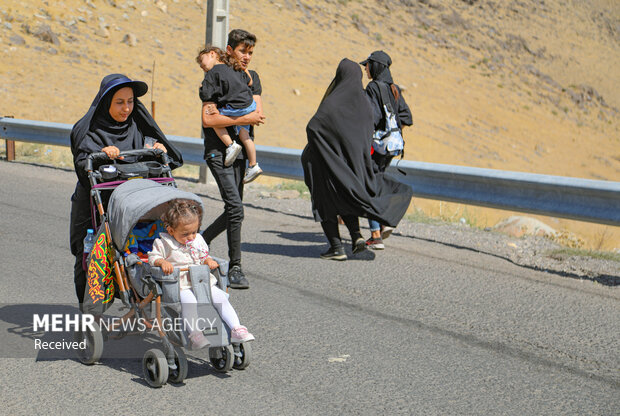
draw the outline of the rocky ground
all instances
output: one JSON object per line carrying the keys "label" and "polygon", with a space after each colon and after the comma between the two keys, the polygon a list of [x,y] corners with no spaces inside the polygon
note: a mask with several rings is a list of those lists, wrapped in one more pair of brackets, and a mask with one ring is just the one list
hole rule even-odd
{"label": "rocky ground", "polygon": [[[620,286],[620,254],[606,259],[594,257],[581,253],[565,251],[563,246],[545,237],[527,235],[517,238],[488,229],[484,230],[460,223],[420,222],[410,216],[403,219],[393,234],[456,247],[463,250],[470,250],[498,257],[521,266],[560,275],[568,278],[594,281],[606,286]],[[256,184],[248,184],[244,196],[244,203],[251,208],[267,209],[285,213],[293,213],[312,219],[310,199],[294,189],[283,190]],[[204,195],[218,195],[217,187],[214,183],[200,184],[192,180],[179,179],[179,186],[192,192]],[[366,220],[360,220],[363,234],[369,236]],[[343,225],[341,232],[344,239],[349,242],[346,230]],[[386,242],[386,249],[390,250],[390,239]]]}

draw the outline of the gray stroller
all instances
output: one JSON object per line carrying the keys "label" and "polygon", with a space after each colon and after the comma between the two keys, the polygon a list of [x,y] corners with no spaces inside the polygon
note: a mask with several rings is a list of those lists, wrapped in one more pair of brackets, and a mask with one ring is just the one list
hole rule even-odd
{"label": "gray stroller", "polygon": [[[107,213],[100,209],[101,228],[106,228],[111,238],[109,245],[113,253],[112,276],[114,280],[115,294],[129,310],[124,316],[110,324],[101,316],[97,317],[99,325],[75,332],[75,341],[86,341],[86,348],[78,351],[78,358],[85,364],[93,364],[102,357],[104,339],[121,338],[130,333],[158,333],[162,347],[150,349],[143,355],[142,366],[145,380],[151,387],[160,387],[167,382],[180,383],[187,377],[188,361],[183,349],[190,344],[185,330],[174,323],[181,321],[179,272],[188,271],[194,293],[198,302],[198,317],[208,324],[200,328],[209,342],[209,361],[217,372],[229,372],[232,368],[243,369],[250,364],[251,348],[248,343],[230,344],[230,330],[222,320],[212,303],[210,273],[214,274],[221,289],[226,291],[228,283],[228,262],[222,259],[214,258],[220,266],[212,271],[205,265],[176,268],[172,274],[164,275],[159,267],[150,267],[146,259],[137,254],[124,251],[131,232],[138,223],[153,222],[160,218],[169,201],[179,198],[195,200],[202,205],[200,198],[194,194],[177,189],[174,180],[167,181],[144,179],[134,179],[114,182]],[[93,188],[93,196],[99,208],[101,197],[98,193],[103,184]]]}

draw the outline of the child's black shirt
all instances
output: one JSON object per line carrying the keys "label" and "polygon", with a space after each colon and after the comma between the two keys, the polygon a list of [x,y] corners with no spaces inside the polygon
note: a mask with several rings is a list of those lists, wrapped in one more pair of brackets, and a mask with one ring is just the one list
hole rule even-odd
{"label": "child's black shirt", "polygon": [[245,108],[251,105],[253,100],[252,91],[248,85],[249,80],[247,74],[237,71],[225,64],[218,64],[205,74],[199,93],[202,102],[215,102],[218,108],[228,105],[235,109],[240,109]]}

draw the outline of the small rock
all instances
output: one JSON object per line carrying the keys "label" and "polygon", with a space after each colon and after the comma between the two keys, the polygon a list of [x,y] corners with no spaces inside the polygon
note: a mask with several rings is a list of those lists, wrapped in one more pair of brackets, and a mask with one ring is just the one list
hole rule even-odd
{"label": "small rock", "polygon": [[144,10],[141,12],[141,16],[144,17],[148,16],[148,11]]}
{"label": "small rock", "polygon": [[122,42],[127,44],[128,46],[135,47],[137,44],[137,39],[134,33],[128,33],[123,37]]}
{"label": "small rock", "polygon": [[294,95],[299,96],[301,95],[301,93],[299,89],[294,89],[292,90],[294,94]]}
{"label": "small rock", "polygon": [[99,36],[103,38],[108,38],[110,35],[109,30],[105,27],[101,27],[95,31],[95,35]]}
{"label": "small rock", "polygon": [[14,35],[9,38],[11,44],[16,45],[23,45],[26,43],[24,39],[20,36],[18,35]]}
{"label": "small rock", "polygon": [[51,30],[50,26],[46,25],[47,24],[43,24],[38,27],[38,29],[32,34],[36,37],[41,40],[46,42],[51,43],[57,46],[61,44],[56,34]]}
{"label": "small rock", "polygon": [[163,13],[167,13],[167,6],[163,1],[159,0],[155,2],[155,6],[159,8]]}
{"label": "small rock", "polygon": [[532,235],[548,237],[553,237],[558,233],[553,228],[532,217],[520,216],[513,216],[501,221],[493,227],[494,230],[500,232],[516,237],[520,237],[524,235]]}
{"label": "small rock", "polygon": [[8,22],[5,22],[4,25],[5,28],[9,30],[12,30],[12,24]]}
{"label": "small rock", "polygon": [[362,22],[360,21],[354,21],[353,24],[359,31],[366,35],[368,35],[369,31],[368,27]]}
{"label": "small rock", "polygon": [[51,54],[51,55],[55,55],[59,53],[58,52],[55,48],[51,47],[50,47],[47,52]]}

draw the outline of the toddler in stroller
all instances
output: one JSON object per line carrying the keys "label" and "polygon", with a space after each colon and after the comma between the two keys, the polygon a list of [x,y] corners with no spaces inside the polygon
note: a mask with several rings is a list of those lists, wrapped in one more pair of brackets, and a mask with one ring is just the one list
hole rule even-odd
{"label": "toddler in stroller", "polygon": [[[112,189],[106,213],[101,202],[100,187],[92,187],[100,217],[96,243],[88,259],[87,288],[85,295],[84,312],[96,316],[96,325],[75,332],[76,341],[86,341],[86,349],[78,351],[78,358],[85,364],[93,364],[102,357],[104,340],[119,339],[133,333],[154,333],[159,335],[162,347],[149,349],[143,356],[142,363],[144,378],[151,387],[159,387],[167,382],[180,383],[187,377],[188,363],[182,347],[199,347],[208,345],[209,360],[217,372],[246,368],[251,360],[251,348],[247,342],[254,339],[241,325],[226,295],[228,263],[224,260],[209,257],[207,245],[184,245],[183,249],[188,251],[192,260],[183,263],[185,267],[174,267],[166,247],[166,234],[180,247],[180,243],[174,236],[190,216],[195,233],[198,229],[202,213],[202,202],[197,195],[178,189],[168,172],[168,178],[140,179],[101,183]],[[202,334],[186,332],[183,323],[183,315],[190,316],[194,312],[202,324]],[[129,311],[119,318],[103,315],[117,297]],[[193,297],[187,306],[182,302],[180,279],[190,284],[191,289],[186,291]],[[172,210],[178,218],[167,220],[170,228],[162,226],[161,217]],[[153,253],[153,264],[161,256],[157,263],[166,269],[149,265],[146,255],[149,251]],[[149,244],[135,241],[138,235],[146,236]],[[172,264],[173,274],[165,262]],[[160,240],[153,249],[155,237]],[[88,175],[95,182],[95,175]],[[180,215],[183,210],[189,211],[184,215]],[[129,248],[135,243],[135,250]],[[189,305],[189,312],[183,310]]]}
{"label": "toddler in stroller", "polygon": [[[203,213],[200,204],[193,200],[176,199],[171,201],[167,210],[161,218],[168,233],[162,233],[154,241],[152,249],[148,254],[149,264],[153,266],[160,267],[165,274],[172,274],[175,267],[185,267],[191,264],[206,264],[211,269],[217,269],[219,265],[214,259],[209,256],[209,247],[198,232]],[[197,300],[193,292],[188,271],[181,271],[179,276],[181,308],[184,324],[190,331],[189,337],[192,349],[201,349],[209,344],[198,324]],[[237,343],[246,342],[254,340],[253,335],[248,332],[246,327],[240,325],[240,321],[225,292],[216,286],[216,278],[211,274],[210,279],[212,301],[224,321],[231,330],[231,343]]]}

